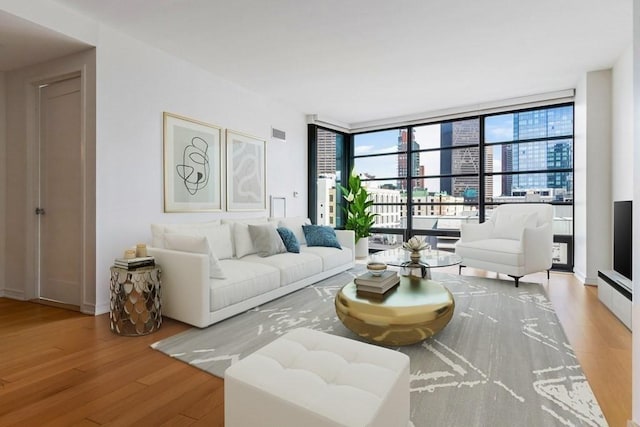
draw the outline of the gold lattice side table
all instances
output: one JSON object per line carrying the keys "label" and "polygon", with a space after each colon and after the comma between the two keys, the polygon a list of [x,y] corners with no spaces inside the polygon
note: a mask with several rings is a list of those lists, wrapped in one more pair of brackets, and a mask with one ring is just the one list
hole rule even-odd
{"label": "gold lattice side table", "polygon": [[162,323],[161,308],[161,271],[160,266],[156,266],[130,270],[117,267],[111,267],[110,291],[111,295],[110,304],[110,329],[115,333],[126,336],[132,336],[147,335],[159,329]]}

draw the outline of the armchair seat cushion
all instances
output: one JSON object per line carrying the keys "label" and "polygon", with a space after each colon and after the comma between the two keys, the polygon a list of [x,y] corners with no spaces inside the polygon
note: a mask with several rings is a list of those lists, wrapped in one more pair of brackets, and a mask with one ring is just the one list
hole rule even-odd
{"label": "armchair seat cushion", "polygon": [[521,241],[508,239],[486,239],[469,242],[459,241],[456,246],[456,253],[461,256],[463,260],[470,259],[488,263],[516,266],[524,265],[525,261]]}

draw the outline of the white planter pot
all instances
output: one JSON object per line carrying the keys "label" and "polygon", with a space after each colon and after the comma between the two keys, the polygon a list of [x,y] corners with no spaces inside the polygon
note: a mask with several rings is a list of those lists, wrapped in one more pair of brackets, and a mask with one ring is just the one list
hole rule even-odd
{"label": "white planter pot", "polygon": [[368,238],[360,238],[356,244],[355,247],[355,257],[360,259],[369,257],[368,256]]}

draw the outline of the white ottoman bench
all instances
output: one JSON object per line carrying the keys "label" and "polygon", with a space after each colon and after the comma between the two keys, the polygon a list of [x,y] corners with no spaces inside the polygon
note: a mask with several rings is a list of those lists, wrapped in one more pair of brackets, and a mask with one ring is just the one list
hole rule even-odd
{"label": "white ottoman bench", "polygon": [[291,331],[233,365],[226,370],[224,383],[225,427],[280,427],[373,426],[388,427],[409,425],[409,357],[396,351],[313,330],[301,328]]}

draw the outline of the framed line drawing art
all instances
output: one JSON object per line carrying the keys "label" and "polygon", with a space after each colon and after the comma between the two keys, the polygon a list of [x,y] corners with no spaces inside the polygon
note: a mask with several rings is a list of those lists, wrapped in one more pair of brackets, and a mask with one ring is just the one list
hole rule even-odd
{"label": "framed line drawing art", "polygon": [[163,133],[164,181],[164,212],[202,212],[221,211],[223,206],[222,175],[222,154],[221,128],[216,126],[170,113],[164,112],[163,117],[164,128]]}
{"label": "framed line drawing art", "polygon": [[266,210],[266,163],[265,140],[227,129],[226,138],[227,204],[227,211],[249,211]]}

